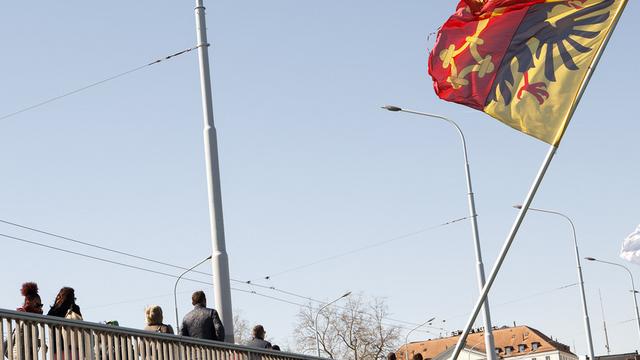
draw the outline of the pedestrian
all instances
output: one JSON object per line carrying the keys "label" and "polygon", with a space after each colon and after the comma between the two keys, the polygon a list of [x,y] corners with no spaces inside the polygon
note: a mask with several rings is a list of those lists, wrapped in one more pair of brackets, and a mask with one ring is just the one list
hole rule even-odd
{"label": "pedestrian", "polygon": [[396,353],[393,352],[389,352],[387,355],[387,360],[396,360]]}
{"label": "pedestrian", "polygon": [[253,338],[247,343],[248,348],[249,347],[264,349],[272,349],[272,344],[264,339],[266,332],[262,325],[255,325],[252,331]]}
{"label": "pedestrian", "polygon": [[33,282],[28,282],[21,285],[21,295],[25,298],[22,306],[16,309],[16,311],[21,312],[25,312],[39,314],[43,314],[43,305],[40,297],[38,291],[38,285]]}
{"label": "pedestrian", "polygon": [[74,289],[70,287],[63,287],[58,293],[54,302],[47,314],[47,315],[52,316],[75,320],[82,320],[82,315],[79,306],[75,303],[76,299]]}
{"label": "pedestrian", "polygon": [[[49,316],[58,317],[73,320],[83,320],[79,306],[75,303],[76,299],[74,289],[70,287],[62,287],[58,293],[53,304],[47,314]],[[65,359],[64,345],[71,339],[64,339],[68,336],[66,331],[62,331],[61,334],[63,349],[58,352],[56,341],[52,341],[51,344],[54,360],[61,359]],[[55,326],[52,330],[51,340],[56,338],[59,327]]]}
{"label": "pedestrian", "polygon": [[[36,283],[32,282],[28,282],[21,285],[21,294],[24,298],[22,306],[18,307],[16,311],[43,315],[43,305],[38,292],[38,287]],[[20,348],[20,355],[18,352],[15,329],[12,334],[12,340],[13,348],[12,350],[14,359],[25,359],[27,355],[30,358],[34,358],[32,352],[33,346],[30,344],[26,344]],[[36,348],[40,348],[41,344],[38,327],[35,328],[35,339],[31,339],[31,335],[28,330],[25,335],[24,323],[20,322],[18,329],[18,336],[22,339],[23,343],[29,339],[33,342],[36,342]],[[8,348],[7,341],[3,340],[4,356],[8,357]],[[28,353],[25,353],[25,348],[27,348]]]}
{"label": "pedestrian", "polygon": [[180,331],[181,335],[204,339],[224,341],[225,337],[225,331],[222,323],[216,310],[212,309],[206,307],[206,297],[204,291],[197,291],[192,294],[192,304],[195,308],[185,315]]}
{"label": "pedestrian", "polygon": [[161,307],[157,305],[149,305],[145,310],[146,325],[144,330],[168,334],[175,334],[171,326],[172,325],[163,324],[163,313]]}

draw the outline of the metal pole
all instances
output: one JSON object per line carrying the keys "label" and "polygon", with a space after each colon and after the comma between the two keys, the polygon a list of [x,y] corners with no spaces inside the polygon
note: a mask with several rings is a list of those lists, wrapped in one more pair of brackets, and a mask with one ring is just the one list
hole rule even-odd
{"label": "metal pole", "polygon": [[[473,237],[476,262],[476,270],[478,289],[482,290],[486,282],[484,265],[482,258],[475,202],[472,186],[466,141],[464,134],[458,124],[452,120],[443,116],[410,110],[392,106],[386,106],[382,108],[392,111],[399,111],[424,116],[440,119],[446,121],[456,129],[460,137],[463,150],[467,190],[467,196]],[[487,360],[496,360],[494,340],[492,332],[492,325],[488,298],[484,300],[483,308],[484,336]]]}
{"label": "metal pole", "polygon": [[636,290],[632,273],[629,268],[623,265],[607,261],[596,259],[592,257],[586,257],[585,259],[592,261],[603,263],[616,266],[622,268],[629,274],[631,282],[632,288],[631,292],[633,293],[634,306],[636,317],[636,321],[639,333],[640,335],[640,314],[638,308],[637,297],[636,295],[638,291]]}
{"label": "metal pole", "polygon": [[[507,238],[500,255],[491,272],[489,279],[486,284],[466,327],[457,344],[453,353],[452,359],[457,360],[459,354],[464,344],[478,313],[483,300],[487,295],[500,268],[523,219],[551,161],[554,156],[560,141],[560,138],[550,148],[546,157],[520,211]],[[611,31],[607,34],[602,44],[597,50],[594,60],[589,67],[581,84],[576,97],[572,103],[571,107],[566,115],[565,128],[572,117],[580,101],[605,48],[608,43],[629,0],[622,0],[614,19],[612,23]],[[563,134],[565,129],[562,129],[558,136]]]}
{"label": "metal pole", "polygon": [[608,334],[606,326],[605,314],[604,313],[603,302],[601,292],[599,288],[599,294],[603,323],[603,327],[605,338],[605,347],[607,351],[607,355],[610,355],[610,348],[609,343]]}
{"label": "metal pole", "polygon": [[177,279],[174,285],[174,306],[175,310],[176,330],[176,334],[179,335],[180,333],[179,318],[178,314],[177,297],[177,287],[178,283],[184,275],[191,271],[206,261],[212,258],[212,256],[211,255],[199,262],[195,265],[183,272]]}
{"label": "metal pole", "polygon": [[463,332],[458,340],[451,359],[456,360],[465,344],[466,340],[476,318],[493,284],[511,246],[518,230],[521,224],[543,178],[549,165],[553,158],[557,149],[554,145],[550,147],[544,161],[525,199],[523,206],[520,210],[500,253],[486,283],[481,292],[480,296],[468,321]]}
{"label": "metal pole", "polygon": [[578,277],[580,288],[581,297],[584,319],[584,323],[589,353],[589,359],[594,360],[595,358],[589,317],[587,307],[583,276],[576,233],[575,227],[573,221],[566,215],[555,211],[536,208],[531,208],[528,210],[534,211],[558,215],[567,220],[571,226],[573,236],[574,248],[576,260]]}
{"label": "metal pole", "polygon": [[435,317],[433,317],[421,324],[410,330],[407,334],[405,338],[405,360],[409,360],[408,357],[408,340],[409,336],[412,332],[425,325],[432,322],[434,319],[435,321]]}
{"label": "metal pole", "polygon": [[321,357],[320,350],[320,345],[318,327],[318,317],[322,310],[332,304],[343,298],[348,296],[352,293],[349,291],[338,298],[326,304],[319,309],[315,317],[315,322],[314,320],[316,337],[317,353],[318,357]]}
{"label": "metal pole", "polygon": [[219,313],[225,329],[225,342],[234,343],[233,321],[228,258],[225,242],[219,167],[217,136],[214,124],[208,52],[208,45],[206,31],[205,10],[202,0],[196,0],[195,15],[197,31],[197,40],[201,87],[204,124],[204,137],[208,193],[213,256],[212,264],[213,276],[213,287],[215,302],[215,306]]}

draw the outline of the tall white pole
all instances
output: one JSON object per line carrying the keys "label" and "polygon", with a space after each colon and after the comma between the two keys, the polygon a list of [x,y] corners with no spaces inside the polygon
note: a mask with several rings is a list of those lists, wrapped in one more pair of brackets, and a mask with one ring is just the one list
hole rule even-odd
{"label": "tall white pole", "polygon": [[566,215],[556,211],[534,208],[530,208],[530,210],[540,212],[558,215],[567,220],[571,226],[573,238],[575,257],[576,257],[577,271],[580,288],[585,330],[590,360],[594,360],[595,359],[591,328],[590,323],[587,306],[584,284],[578,245],[575,227],[573,221]]}
{"label": "tall white pole", "polygon": [[[386,106],[382,108],[392,111],[399,111],[419,115],[440,119],[446,121],[456,129],[460,137],[463,150],[467,190],[467,196],[469,212],[470,216],[476,262],[476,271],[478,288],[481,292],[486,282],[485,271],[481,251],[475,202],[472,186],[466,141],[464,134],[458,124],[452,120],[443,116],[410,110],[392,106]],[[483,309],[484,335],[485,351],[487,360],[496,360],[496,357],[491,318],[488,298],[484,300]]]}
{"label": "tall white pole", "polygon": [[214,122],[208,52],[208,44],[206,32],[205,9],[203,5],[203,0],[196,0],[195,15],[197,31],[197,39],[204,123],[204,137],[208,192],[212,246],[212,253],[213,287],[215,302],[215,307],[219,313],[225,329],[225,342],[234,343],[233,321],[228,258],[225,242],[221,192],[217,137]]}

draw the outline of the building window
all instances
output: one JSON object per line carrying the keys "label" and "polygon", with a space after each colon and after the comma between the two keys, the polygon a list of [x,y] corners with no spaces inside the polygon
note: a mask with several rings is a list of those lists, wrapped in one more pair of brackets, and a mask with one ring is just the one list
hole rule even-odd
{"label": "building window", "polygon": [[519,344],[518,347],[518,351],[521,352],[525,352],[526,346],[525,344]]}
{"label": "building window", "polygon": [[540,347],[540,343],[538,342],[532,342],[532,350],[535,351]]}
{"label": "building window", "polygon": [[545,356],[545,360],[551,360],[551,357],[549,356]]}
{"label": "building window", "polygon": [[514,348],[510,346],[506,346],[505,349],[505,353],[506,355],[510,355],[512,353],[513,349]]}

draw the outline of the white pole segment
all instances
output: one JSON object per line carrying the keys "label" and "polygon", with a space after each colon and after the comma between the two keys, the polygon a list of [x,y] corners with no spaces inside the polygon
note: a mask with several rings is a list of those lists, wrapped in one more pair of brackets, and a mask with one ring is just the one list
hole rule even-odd
{"label": "white pole segment", "polygon": [[[557,144],[551,146],[535,180],[517,217],[509,235],[485,285],[478,301],[463,333],[460,337],[453,353],[452,359],[457,360],[482,304],[488,293],[502,264],[528,209],[550,163],[554,156],[559,144],[559,139]],[[597,50],[594,60],[589,67],[581,84],[578,92],[567,115],[564,126],[567,126],[575,111],[593,74],[593,72],[599,61],[614,31],[627,4],[628,0],[622,0],[618,9],[612,22],[612,27],[602,44]]]}
{"label": "white pole segment", "polygon": [[[467,189],[467,195],[469,212],[470,216],[476,262],[476,271],[478,288],[481,292],[485,284],[485,271],[481,251],[476,210],[475,205],[475,201],[472,186],[466,141],[464,134],[456,122],[448,118],[438,115],[403,109],[399,111],[420,115],[441,119],[452,125],[457,131],[461,140],[463,151],[465,166],[465,170]],[[496,360],[496,357],[491,318],[488,298],[485,298],[483,306],[484,337],[486,360]]]}
{"label": "white pole segment", "polygon": [[205,10],[202,0],[196,0],[195,15],[197,31],[197,40],[201,87],[204,122],[204,136],[210,220],[212,243],[212,254],[213,286],[215,305],[225,329],[225,342],[234,343],[233,323],[228,256],[226,250],[223,219],[218,150],[216,130],[214,124],[208,52],[208,45],[206,31]]}

